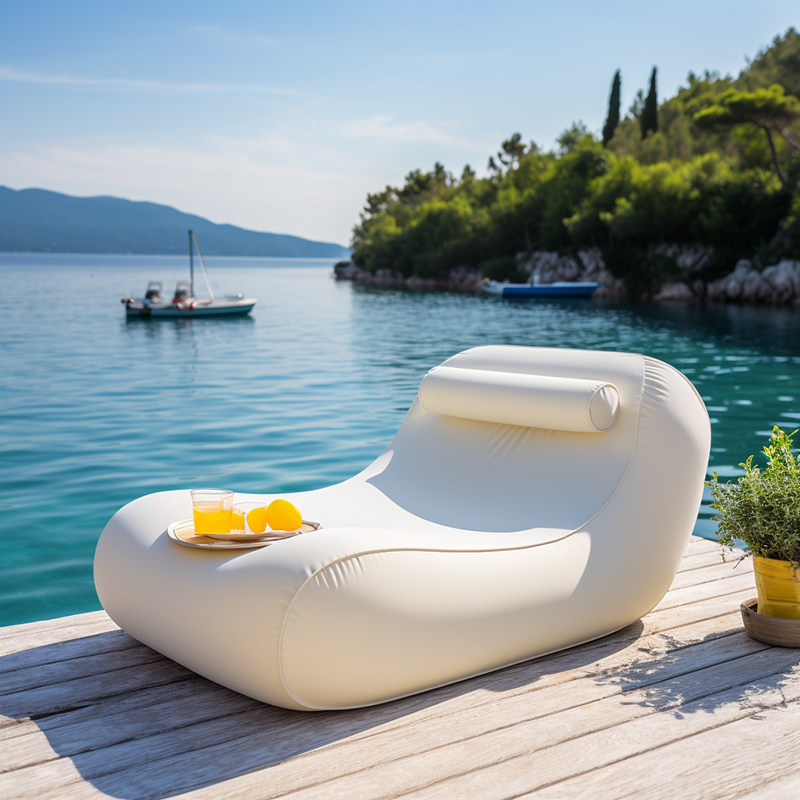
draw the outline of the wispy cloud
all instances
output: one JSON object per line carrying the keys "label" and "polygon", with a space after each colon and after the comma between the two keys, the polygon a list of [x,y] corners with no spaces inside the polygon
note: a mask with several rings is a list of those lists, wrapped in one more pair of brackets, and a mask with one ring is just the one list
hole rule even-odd
{"label": "wispy cloud", "polygon": [[188,83],[117,78],[102,78],[75,76],[67,73],[55,74],[44,74],[17,70],[6,66],[0,66],[0,81],[11,82],[96,88],[121,91],[147,93],[221,93],[225,92],[258,93],[294,96],[300,96],[306,94],[298,90],[258,85],[238,84]]}
{"label": "wispy cloud", "polygon": [[227,45],[248,46],[273,46],[279,43],[279,38],[232,30],[213,25],[194,25],[189,28],[190,33]]}
{"label": "wispy cloud", "polygon": [[298,152],[298,147],[295,140],[287,136],[272,136],[266,135],[259,137],[237,138],[215,135],[208,135],[208,142],[223,151],[234,152],[249,152],[261,155],[295,156]]}
{"label": "wispy cloud", "polygon": [[437,143],[483,153],[486,148],[485,143],[475,142],[447,131],[444,127],[435,125],[425,121],[399,122],[391,115],[378,115],[366,119],[352,120],[342,125],[345,135],[353,137],[363,137],[401,143]]}

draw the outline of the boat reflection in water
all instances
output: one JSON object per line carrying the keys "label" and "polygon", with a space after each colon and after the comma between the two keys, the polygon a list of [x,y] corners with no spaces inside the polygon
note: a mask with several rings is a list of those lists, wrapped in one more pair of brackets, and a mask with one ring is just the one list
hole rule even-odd
{"label": "boat reflection in water", "polygon": [[[162,292],[162,283],[158,281],[149,281],[144,298],[124,298],[120,301],[125,305],[127,318],[182,318],[236,316],[248,314],[256,303],[256,299],[249,299],[240,294],[233,296],[215,297],[208,276],[199,244],[192,230],[189,230],[190,280],[178,280],[173,297],[167,301]],[[202,272],[208,293],[208,299],[197,299],[194,295],[194,250],[196,246]]]}

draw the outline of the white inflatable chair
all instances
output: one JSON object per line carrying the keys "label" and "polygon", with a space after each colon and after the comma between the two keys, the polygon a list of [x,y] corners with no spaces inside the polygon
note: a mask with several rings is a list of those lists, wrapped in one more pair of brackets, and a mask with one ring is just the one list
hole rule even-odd
{"label": "white inflatable chair", "polygon": [[[95,555],[95,582],[101,602],[112,619],[135,638],[210,679],[259,700],[296,710],[342,709],[370,705],[413,694],[600,637],[630,624],[658,604],[670,585],[690,535],[700,503],[710,444],[710,423],[703,403],[690,381],[669,365],[643,355],[489,345],[461,352],[430,372],[390,447],[362,473],[336,486],[284,496],[324,528],[259,549],[228,552],[194,550],[171,543],[165,530],[171,522],[192,516],[188,490],[148,495],[120,509],[103,531]],[[273,499],[274,495],[238,495],[238,500]]]}

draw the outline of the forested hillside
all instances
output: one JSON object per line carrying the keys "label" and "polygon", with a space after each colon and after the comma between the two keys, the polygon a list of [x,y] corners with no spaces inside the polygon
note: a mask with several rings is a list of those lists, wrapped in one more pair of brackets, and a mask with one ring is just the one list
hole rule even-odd
{"label": "forested hillside", "polygon": [[732,269],[738,258],[752,258],[757,266],[800,255],[800,35],[793,27],[760,52],[737,77],[691,73],[676,96],[657,102],[657,69],[625,115],[620,111],[620,74],[612,76],[605,129],[596,135],[578,121],[562,133],[555,150],[546,152],[517,133],[509,137],[488,161],[488,177],[478,178],[469,164],[456,176],[439,163],[426,173],[416,168],[407,175],[404,185],[369,194],[352,242],[355,263],[373,273],[383,268],[424,278],[441,278],[457,266],[479,267],[490,278],[517,277],[515,254],[540,250],[569,252],[590,246],[600,247],[607,267],[638,293],[646,291],[655,276],[678,272],[675,260],[658,254],[656,245],[694,243],[714,248],[701,276],[707,281]]}

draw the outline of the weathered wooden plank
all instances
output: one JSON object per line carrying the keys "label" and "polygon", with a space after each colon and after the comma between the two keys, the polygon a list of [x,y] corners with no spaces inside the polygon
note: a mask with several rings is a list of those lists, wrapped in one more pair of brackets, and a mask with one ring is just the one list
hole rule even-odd
{"label": "weathered wooden plank", "polygon": [[[49,796],[61,798],[65,800],[85,800],[97,798],[109,798],[105,793],[83,779],[77,767],[68,759],[60,759],[56,762],[60,765],[62,783],[57,792]],[[32,768],[29,774],[20,781],[16,779],[23,771],[0,774],[0,795],[5,800],[26,800],[43,798],[37,787],[35,768]],[[122,795],[132,800],[137,796]]]}
{"label": "weathered wooden plank", "polygon": [[[541,776],[551,769],[572,774],[581,770],[585,741],[576,744],[576,735],[593,736],[593,741],[602,753],[621,725],[655,713],[666,705],[678,706],[694,698],[709,696],[709,674],[691,673],[661,688],[669,693],[656,699],[644,689],[501,728],[477,737],[471,737],[420,751],[406,736],[403,742],[387,743],[383,737],[370,739],[370,748],[348,753],[348,742],[276,764],[265,773],[251,773],[214,785],[195,754],[185,754],[171,764],[173,781],[182,773],[201,786],[192,794],[192,798],[241,797],[289,797],[306,800],[334,797],[385,798],[419,790],[419,797],[492,797],[499,788],[509,788],[508,764],[519,758],[525,760],[519,771],[524,777]],[[754,711],[743,706],[744,684],[759,681],[759,674],[770,669],[760,653],[736,661],[720,684],[736,683],[726,709],[732,719]],[[96,780],[94,785],[114,795],[132,780],[139,793],[146,793],[161,777],[139,770],[128,770]],[[763,684],[763,705],[784,703],[782,695],[769,681]],[[237,754],[246,761],[250,753],[246,742],[238,741]],[[523,781],[499,796],[508,797],[526,785]],[[541,751],[561,747],[552,758]],[[647,748],[647,739],[638,736],[638,747]],[[443,785],[443,791],[434,794],[432,786]],[[165,787],[171,792],[179,787],[171,782]],[[673,734],[680,737],[680,723]],[[269,791],[264,791],[267,775]],[[483,771],[490,773],[484,782]],[[478,790],[476,776],[481,776]]]}
{"label": "weathered wooden plank", "polygon": [[[188,728],[199,723],[239,714],[244,711],[252,711],[264,715],[267,720],[275,714],[264,704],[201,679],[183,682],[186,686],[182,692],[174,692],[166,701],[154,706],[137,707],[135,715],[127,708],[100,718],[93,718],[57,728],[41,728],[29,721],[30,729],[23,735],[7,738],[0,748],[0,773],[33,765],[54,758],[71,757],[131,740],[151,737],[156,733],[166,733],[182,728]],[[42,749],[40,736],[46,736],[47,746]],[[121,761],[113,765],[117,768],[126,765]]]}
{"label": "weathered wooden plank", "polygon": [[144,645],[137,645],[51,663],[37,665],[30,668],[20,669],[5,673],[0,678],[1,693],[0,698],[10,694],[81,678],[107,673],[132,666],[166,660],[164,656]]}
{"label": "weathered wooden plank", "polygon": [[668,594],[687,587],[710,583],[747,574],[753,580],[752,562],[728,562],[676,574]]}
{"label": "weathered wooden plank", "polygon": [[[76,708],[68,708],[39,717],[34,720],[24,717],[15,720],[15,724],[0,728],[0,742],[38,730],[49,732],[59,728],[87,721],[97,721],[107,716],[115,714],[128,719],[135,719],[141,709],[152,709],[172,700],[188,700],[194,697],[198,691],[197,682],[215,687],[218,686],[194,674],[183,680],[170,683],[142,688],[128,693],[94,700]],[[223,691],[228,691],[221,687],[216,687]]]}
{"label": "weathered wooden plank", "polygon": [[[687,797],[718,798],[740,797],[754,791],[773,800],[782,796],[774,793],[780,786],[780,780],[790,778],[783,785],[784,792],[799,787],[797,751],[800,746],[800,705],[795,687],[791,687],[792,701],[785,704],[781,699],[787,692],[786,686],[774,691],[776,702],[764,702],[765,698],[758,698],[761,706],[738,718],[732,704],[701,716],[688,708],[689,719],[666,720],[673,729],[688,721],[672,742],[657,747],[664,733],[643,752],[575,779],[556,784],[535,793],[537,798],[578,800],[598,797],[598,787],[614,787],[614,797],[666,798]],[[795,800],[798,794],[783,794]]]}
{"label": "weathered wooden plank", "polygon": [[[745,793],[736,796],[744,800],[797,800],[800,796],[800,771],[792,771],[775,780],[769,781],[764,786],[763,779],[759,781],[759,787],[752,790],[745,790]],[[800,769],[800,765],[796,765],[795,770]]]}
{"label": "weathered wooden plank", "polygon": [[[719,773],[734,774],[746,771],[751,761],[731,763],[732,754],[747,759],[741,740],[731,739],[720,749],[720,734],[729,739],[723,727],[740,720],[762,717],[767,709],[784,710],[788,694],[795,701],[800,695],[800,682],[795,675],[789,684],[782,674],[753,681],[751,685],[741,685],[647,715],[638,715],[606,729],[597,730],[541,748],[535,739],[528,740],[529,752],[508,758],[501,757],[487,769],[463,761],[463,772],[449,779],[428,782],[411,792],[395,791],[395,796],[427,798],[478,797],[484,800],[498,800],[515,797],[559,798],[570,799],[608,797],[717,797],[710,791]],[[697,764],[706,768],[705,792],[691,779],[680,788],[676,785],[677,775],[683,775],[685,755],[689,752],[695,753]],[[635,755],[642,754],[647,766],[632,776],[630,770]],[[709,769],[709,754],[712,749],[722,756],[716,763],[717,770]],[[776,742],[773,726],[761,726],[761,737],[768,728],[771,745]],[[318,795],[299,792],[288,796],[307,799]],[[697,740],[706,731],[707,745]],[[653,795],[647,788],[660,787],[660,791]],[[677,743],[673,753],[667,754],[672,742]],[[567,717],[560,715],[556,723],[564,723]],[[770,746],[766,762],[774,755]],[[661,783],[655,778],[656,770],[660,771]],[[800,705],[792,701],[792,706],[800,711]],[[798,722],[796,716],[793,722],[796,731]],[[775,749],[785,750],[783,743]]]}
{"label": "weathered wooden plank", "polygon": [[741,560],[743,552],[737,549],[719,547],[714,551],[685,556],[682,560],[677,571],[679,573],[702,568],[706,566],[715,566],[722,563],[726,563],[733,564]]}
{"label": "weathered wooden plank", "polygon": [[66,661],[73,659],[124,650],[129,648],[143,646],[136,640],[118,628],[113,630],[105,631],[87,636],[39,645],[26,649],[0,656],[0,692],[5,688],[5,673]]}
{"label": "weathered wooden plank", "polygon": [[[241,696],[204,681],[192,690],[195,694],[194,703],[186,704],[182,697],[177,700],[164,691],[157,703],[152,696],[146,702],[144,720],[142,713],[131,714],[136,694],[114,700],[104,712],[99,706],[91,714],[84,708],[48,717],[40,723],[52,732],[53,728],[69,725],[62,717],[73,717],[70,729],[51,734],[61,755],[71,755],[144,735],[161,729],[168,730],[197,722],[199,713],[204,718],[212,718],[210,711],[215,702],[226,713],[232,713]],[[585,652],[578,648],[548,657],[551,663],[549,668],[542,662],[524,665],[532,679],[520,685],[519,680],[507,685],[514,687],[514,694],[537,690],[593,674],[610,671],[645,655],[649,657],[700,642],[707,643],[714,639],[740,630],[741,624],[738,614],[730,614],[725,617],[686,627],[670,635],[654,634],[634,640],[628,647],[613,646],[611,641],[606,642],[608,654],[601,658],[587,659]],[[490,691],[462,693],[448,702],[443,697],[436,707],[436,716],[459,713],[471,706],[495,701],[501,689],[501,673],[493,673],[470,683],[487,683]],[[6,758],[0,757],[0,771],[37,762],[40,758],[35,747],[28,747],[23,740],[4,748]],[[39,725],[28,721],[26,730],[14,732],[18,738],[23,734],[39,736]],[[409,707],[400,720],[409,719],[415,701],[411,698],[405,702]],[[388,711],[393,725],[404,724],[393,718],[395,711]],[[261,706],[255,701],[247,701],[245,708]],[[378,725],[380,711],[370,715]],[[204,698],[208,695],[214,698],[204,704]]]}
{"label": "weathered wooden plank", "polygon": [[86,614],[70,616],[58,619],[0,628],[0,656],[28,649],[120,629],[103,610]]}
{"label": "weathered wooden plank", "polygon": [[749,589],[754,596],[755,590],[753,575],[747,572],[713,581],[710,583],[690,586],[669,591],[660,603],[656,606],[656,610],[667,610],[682,605],[704,601]]}
{"label": "weathered wooden plank", "polygon": [[4,626],[0,626],[0,640],[13,637],[21,633],[33,632],[40,633],[46,631],[74,627],[83,625],[94,626],[101,618],[108,619],[107,615],[101,610],[73,615],[69,615],[31,622]]}
{"label": "weathered wooden plank", "polygon": [[146,664],[134,666],[51,685],[27,690],[3,696],[0,700],[0,718],[31,717],[53,713],[117,694],[121,694],[145,687],[173,682],[194,675],[189,670],[170,660],[164,659]]}
{"label": "weathered wooden plank", "polygon": [[721,546],[715,541],[692,535],[684,552],[684,557],[700,553],[717,552]]}
{"label": "weathered wooden plank", "polygon": [[732,593],[665,609],[657,607],[634,625],[641,624],[643,633],[647,634],[651,632],[676,628],[699,621],[728,614],[738,610],[741,603],[752,597],[755,591],[754,587],[748,585]]}
{"label": "weathered wooden plank", "polygon": [[[352,779],[352,765],[370,765],[372,771],[365,782],[357,781],[351,796],[368,797],[385,783],[373,773],[383,773],[391,761],[401,763],[400,774],[434,775],[439,779],[463,772],[465,754],[472,749],[471,764],[507,758],[517,743],[527,752],[532,741],[545,745],[557,726],[561,737],[572,737],[582,730],[604,728],[643,714],[653,714],[657,706],[709,693],[708,669],[716,669],[717,659],[727,660],[722,645],[730,647],[732,636],[699,645],[708,651],[703,662],[714,666],[694,672],[698,659],[690,658],[685,665],[669,660],[659,668],[634,666],[629,675],[615,673],[572,681],[567,689],[557,686],[485,705],[478,714],[424,720],[412,729],[377,732],[358,741],[343,734],[357,730],[351,726],[341,731],[342,715],[328,715],[327,726],[319,718],[310,727],[304,714],[301,720],[283,719],[281,729],[268,728],[253,714],[178,731],[179,736],[192,735],[181,744],[176,738],[162,735],[90,753],[75,761],[85,778],[106,792],[115,794],[132,785],[145,796],[159,791],[182,791],[239,771],[269,769],[269,786],[288,791],[312,779],[313,786],[334,776],[345,784]],[[748,682],[775,668],[774,659],[758,659],[767,651],[762,650],[734,660],[720,684]],[[51,791],[55,797],[62,780],[59,763],[40,765],[35,776],[37,793]],[[370,710],[357,713],[363,725],[370,725]],[[129,768],[111,772],[108,764],[119,765],[130,759]],[[224,763],[233,746],[237,755],[235,763]],[[336,742],[328,758],[319,747]],[[18,782],[27,780],[25,769],[15,773]],[[49,767],[53,772],[50,783],[41,782]],[[793,653],[783,656],[785,663],[793,663]],[[167,762],[158,760],[165,751],[171,754]],[[649,688],[629,689],[657,684],[656,694]],[[288,739],[280,734],[288,729]]]}

